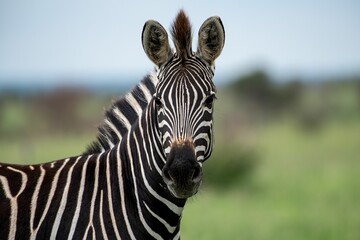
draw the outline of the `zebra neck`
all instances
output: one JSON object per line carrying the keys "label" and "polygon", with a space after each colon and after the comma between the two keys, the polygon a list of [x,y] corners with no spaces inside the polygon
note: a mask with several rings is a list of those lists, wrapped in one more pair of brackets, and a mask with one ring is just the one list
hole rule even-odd
{"label": "zebra neck", "polygon": [[155,71],[148,75],[129,92],[123,97],[114,102],[111,106],[105,113],[105,118],[102,124],[98,128],[98,132],[96,140],[92,142],[84,153],[87,154],[91,154],[103,152],[112,148],[124,138],[128,132],[147,106],[155,91],[155,87],[158,81]]}
{"label": "zebra neck", "polygon": [[165,163],[165,159],[160,139],[158,133],[154,108],[149,104],[137,122],[122,141],[117,150],[117,158],[121,171],[118,175],[123,177],[122,183],[125,201],[128,205],[128,214],[137,217],[132,218],[134,222],[129,224],[132,228],[137,229],[141,226],[156,239],[169,239],[175,236],[179,230],[181,216],[186,200],[173,197],[163,180],[161,175],[161,171]]}

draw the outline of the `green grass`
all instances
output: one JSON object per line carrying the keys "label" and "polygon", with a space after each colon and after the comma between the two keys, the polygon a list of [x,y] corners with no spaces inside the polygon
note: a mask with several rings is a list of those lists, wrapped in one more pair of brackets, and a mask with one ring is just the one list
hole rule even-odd
{"label": "green grass", "polygon": [[49,162],[53,160],[62,159],[67,157],[74,156],[81,154],[94,137],[90,137],[89,135],[77,136],[71,136],[56,135],[52,136],[40,136],[36,138],[27,138],[25,135],[23,138],[9,139],[4,139],[0,138],[0,151],[2,155],[0,162],[3,162],[19,164],[33,164]]}

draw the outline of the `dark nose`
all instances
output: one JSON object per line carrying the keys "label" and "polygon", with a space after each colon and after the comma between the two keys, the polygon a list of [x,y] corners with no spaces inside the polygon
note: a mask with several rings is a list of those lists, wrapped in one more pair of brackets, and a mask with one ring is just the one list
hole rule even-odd
{"label": "dark nose", "polygon": [[162,171],[162,176],[164,181],[167,185],[170,191],[174,196],[182,198],[186,198],[194,195],[197,191],[201,183],[202,177],[202,169],[200,164],[196,160],[195,151],[195,147],[191,141],[182,141],[173,143],[165,165]]}
{"label": "dark nose", "polygon": [[194,164],[191,160],[183,160],[183,162],[176,162],[174,161],[170,166],[166,167],[163,168],[162,173],[163,179],[167,185],[173,185],[173,184],[181,188],[185,188],[196,185],[201,181],[202,177],[202,170],[199,164],[195,162]]}

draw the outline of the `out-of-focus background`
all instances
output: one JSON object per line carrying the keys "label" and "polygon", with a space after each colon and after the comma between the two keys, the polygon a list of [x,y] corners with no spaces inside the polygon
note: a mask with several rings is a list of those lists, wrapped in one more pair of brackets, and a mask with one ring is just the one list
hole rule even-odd
{"label": "out-of-focus background", "polygon": [[167,29],[182,6],[189,14],[194,28],[194,49],[196,49],[197,31],[204,20],[211,15],[221,15],[226,31],[226,45],[217,62],[215,82],[218,86],[215,120],[216,143],[213,155],[204,166],[204,185],[201,192],[189,201],[184,213],[181,238],[188,239],[360,239],[360,2],[348,0],[328,1],[216,1],[116,1],[14,1],[0,1],[0,161],[25,164],[39,163],[80,154],[95,137],[97,125],[102,121],[104,110],[152,69],[152,64],[143,52],[140,40],[143,23],[149,19],[157,19]]}

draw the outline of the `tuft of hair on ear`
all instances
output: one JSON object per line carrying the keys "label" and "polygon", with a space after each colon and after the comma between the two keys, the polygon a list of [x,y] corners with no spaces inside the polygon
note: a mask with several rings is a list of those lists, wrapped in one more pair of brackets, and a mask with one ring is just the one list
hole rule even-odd
{"label": "tuft of hair on ear", "polygon": [[172,26],[171,35],[172,33],[173,40],[176,50],[176,51],[179,56],[179,57],[183,59],[192,54],[192,34],[191,25],[189,19],[185,13],[184,10],[181,9],[178,14]]}

